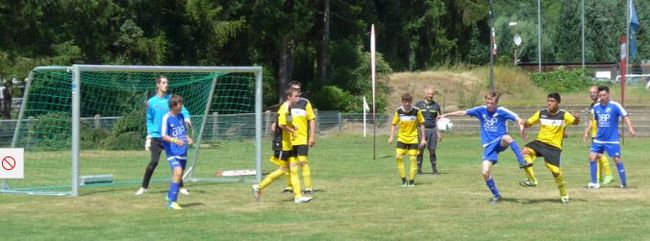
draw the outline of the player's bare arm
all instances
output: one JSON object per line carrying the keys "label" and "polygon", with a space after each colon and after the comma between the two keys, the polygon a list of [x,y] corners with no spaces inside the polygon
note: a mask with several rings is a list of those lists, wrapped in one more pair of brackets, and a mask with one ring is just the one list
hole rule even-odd
{"label": "player's bare arm", "polygon": [[629,116],[626,116],[624,119],[625,122],[628,127],[628,132],[629,132],[631,136],[636,136],[636,133],[633,127],[631,120]]}

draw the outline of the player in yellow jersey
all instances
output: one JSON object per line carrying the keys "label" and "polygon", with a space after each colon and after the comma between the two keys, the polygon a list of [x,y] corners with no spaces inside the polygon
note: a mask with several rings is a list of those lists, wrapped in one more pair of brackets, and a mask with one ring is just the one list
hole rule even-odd
{"label": "player in yellow jersey", "polygon": [[[285,91],[286,97],[286,101],[278,108],[277,126],[281,131],[281,148],[279,152],[274,153],[274,157],[270,160],[280,167],[279,168],[264,178],[261,183],[253,185],[252,189],[255,200],[259,201],[261,197],[261,191],[273,182],[277,178],[286,174],[287,172],[287,166],[290,173],[291,181],[293,186],[300,187],[300,181],[298,177],[298,164],[295,153],[293,149],[292,142],[296,137],[296,130],[292,122],[292,118],[290,110],[290,105],[295,104],[299,99],[299,91],[295,89],[290,88]],[[313,197],[303,197],[302,194],[299,189],[294,190],[294,203],[305,203],[310,201]],[[276,132],[280,131],[276,129]],[[288,159],[288,164],[286,163]]]}
{"label": "player in yellow jersey", "polygon": [[[525,130],[532,125],[539,123],[541,126],[536,140],[530,142],[522,148],[522,154],[527,163],[532,163],[538,157],[544,157],[546,167],[550,170],[555,180],[559,190],[561,198],[561,203],[568,204],[569,198],[563,174],[560,166],[561,154],[565,128],[570,125],[576,125],[580,123],[580,118],[574,114],[569,113],[559,107],[561,100],[559,93],[550,93],[547,97],[547,108],[536,112],[529,119],[524,122],[523,136],[526,140]],[[533,167],[529,166],[524,169],[528,179],[521,182],[520,185],[527,187],[533,187],[537,185],[537,180],[534,174]]]}
{"label": "player in yellow jersey", "polygon": [[[292,123],[296,128],[296,139],[291,142],[296,153],[299,165],[301,170],[305,188],[304,194],[313,194],[314,192],[311,174],[311,168],[309,164],[308,155],[309,148],[315,146],[316,126],[315,114],[310,101],[305,98],[300,97],[298,101],[290,106],[291,115],[293,119]],[[289,84],[289,88],[297,89],[300,93],[301,89],[301,83],[298,81],[291,81]],[[293,192],[293,187],[289,176],[287,176],[287,186],[283,192]]]}
{"label": "player in yellow jersey", "polygon": [[[590,116],[591,120],[592,118],[591,125],[586,125],[583,137],[583,140],[586,144],[589,140],[589,134],[591,137],[591,142],[588,143],[591,144],[596,135],[597,128],[595,119],[593,121],[593,115],[591,115],[591,110],[598,102],[598,87],[593,85],[590,89],[590,98],[592,102],[586,112]],[[606,155],[600,154],[597,158],[597,177],[601,182],[601,184],[605,185],[610,183],[613,181],[614,177],[611,172],[609,161]]]}
{"label": "player in yellow jersey", "polygon": [[[409,186],[413,187],[415,178],[417,173],[417,155],[419,150],[418,141],[418,133],[417,128],[420,128],[421,133],[425,133],[424,124],[424,119],[420,110],[412,105],[413,98],[409,93],[402,95],[402,106],[396,109],[392,120],[392,124],[388,141],[389,144],[392,144],[396,127],[398,127],[398,137],[396,149],[396,159],[398,172],[401,178],[403,187]],[[407,180],[403,161],[403,157],[405,154],[409,156],[410,164],[410,173],[409,180]],[[420,146],[426,146],[427,143],[425,135],[422,135]]]}

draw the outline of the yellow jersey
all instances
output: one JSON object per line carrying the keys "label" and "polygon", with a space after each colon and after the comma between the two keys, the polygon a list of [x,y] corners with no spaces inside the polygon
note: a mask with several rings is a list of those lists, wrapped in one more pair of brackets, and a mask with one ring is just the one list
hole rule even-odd
{"label": "yellow jersey", "polygon": [[597,104],[599,102],[593,102],[595,103],[591,103],[589,111],[589,117],[591,121],[591,137],[594,138],[596,137],[597,131],[597,124],[593,114],[591,114],[591,109],[593,109],[593,106]]}
{"label": "yellow jersey", "polygon": [[419,144],[418,139],[417,126],[424,124],[424,119],[422,113],[418,108],[414,107],[409,111],[405,111],[403,107],[401,106],[396,110],[392,120],[392,125],[398,125],[399,130],[397,135],[398,137],[398,141],[407,144]]}
{"label": "yellow jersey", "polygon": [[315,115],[311,104],[308,100],[304,98],[300,98],[296,104],[291,106],[290,110],[292,118],[293,118],[292,122],[294,127],[297,128],[296,135],[296,139],[291,141],[294,146],[299,145],[307,145],[309,136],[309,122],[315,119]]}
{"label": "yellow jersey", "polygon": [[[278,112],[278,126],[287,126],[293,128],[292,118],[288,102],[285,102],[279,107]],[[292,141],[292,137],[291,133],[281,128],[282,134],[282,151],[289,151],[293,150]]]}
{"label": "yellow jersey", "polygon": [[529,126],[540,122],[540,130],[537,137],[537,140],[556,147],[562,150],[562,140],[563,142],[565,128],[575,122],[575,117],[569,113],[561,109],[557,113],[551,114],[546,108],[533,114],[526,122]]}

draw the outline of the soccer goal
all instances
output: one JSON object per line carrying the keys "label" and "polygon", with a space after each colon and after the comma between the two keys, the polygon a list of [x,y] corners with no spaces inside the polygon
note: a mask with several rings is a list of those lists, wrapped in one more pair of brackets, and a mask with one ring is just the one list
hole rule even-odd
{"label": "soccer goal", "polygon": [[[146,101],[156,93],[155,76],[164,75],[169,79],[169,92],[182,96],[191,117],[192,127],[189,132],[195,141],[188,154],[188,162],[184,179],[186,183],[197,181],[236,182],[257,182],[261,181],[262,125],[262,67],[193,67],[171,66],[74,65],[38,67],[30,71],[11,147],[25,149],[25,178],[20,180],[2,180],[1,192],[49,195],[65,195],[78,196],[81,189],[99,191],[98,187],[124,184],[138,188],[151,155],[144,150]],[[170,171],[163,151],[151,185],[161,180],[161,189],[165,189],[169,179]],[[237,175],[220,175],[224,173],[234,173]]]}

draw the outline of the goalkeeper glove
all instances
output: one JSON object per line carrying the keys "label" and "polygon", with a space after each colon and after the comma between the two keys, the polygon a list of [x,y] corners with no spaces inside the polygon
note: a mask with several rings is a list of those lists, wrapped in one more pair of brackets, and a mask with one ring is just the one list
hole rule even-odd
{"label": "goalkeeper glove", "polygon": [[148,152],[150,152],[151,142],[151,138],[146,138],[145,145],[145,150]]}

